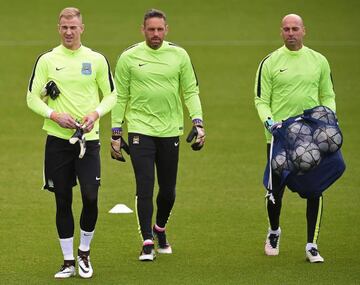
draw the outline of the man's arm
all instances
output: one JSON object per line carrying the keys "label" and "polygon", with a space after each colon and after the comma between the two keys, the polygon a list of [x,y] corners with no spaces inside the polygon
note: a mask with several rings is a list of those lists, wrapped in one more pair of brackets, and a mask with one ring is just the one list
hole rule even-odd
{"label": "man's arm", "polygon": [[320,103],[323,105],[328,107],[335,112],[336,112],[335,94],[333,86],[333,81],[329,64],[325,57],[321,66],[321,74],[319,88],[319,93]]}
{"label": "man's arm", "polygon": [[199,90],[198,81],[196,76],[195,71],[192,65],[190,58],[186,52],[184,53],[183,61],[181,67],[180,81],[181,87],[183,92],[184,102],[189,112],[190,116],[192,120],[197,119],[203,119],[202,108],[200,99],[199,94]]}
{"label": "man's arm", "polygon": [[46,61],[42,55],[40,55],[35,64],[29,83],[27,95],[27,104],[30,109],[41,116],[46,118],[50,118],[50,116],[53,111],[41,98],[41,94],[45,85],[46,85],[48,78],[48,74]]}
{"label": "man's arm", "polygon": [[27,103],[28,107],[36,113],[42,116],[42,117],[49,118],[57,123],[64,128],[76,128],[76,123],[74,119],[69,114],[65,113],[59,113],[55,111],[51,108],[41,99],[41,95],[44,91],[45,86],[48,80],[48,73],[46,59],[41,55],[36,61],[32,75],[30,79],[27,95]]}
{"label": "man's arm", "polygon": [[118,60],[115,70],[115,83],[117,94],[115,107],[113,109],[111,113],[112,121],[112,128],[122,128],[123,121],[125,114],[126,106],[127,106],[130,94],[130,73],[123,55],[121,55]]}
{"label": "man's arm", "polygon": [[83,118],[82,127],[85,132],[90,132],[93,128],[96,121],[98,119],[110,111],[114,106],[116,102],[116,92],[113,79],[110,68],[110,66],[106,58],[102,56],[98,61],[99,66],[96,75],[96,81],[101,91],[102,91],[103,97],[100,103],[95,110],[87,114]]}
{"label": "man's arm", "polygon": [[266,61],[268,58],[267,56],[260,64],[256,74],[255,84],[255,88],[254,90],[255,96],[254,100],[260,119],[263,123],[269,119],[273,118],[271,110],[271,88],[272,90],[271,74],[267,66]]}
{"label": "man's arm", "polygon": [[116,103],[116,91],[113,78],[111,72],[110,65],[105,57],[101,57],[99,64],[99,70],[97,71],[96,80],[101,91],[102,91],[103,97],[100,103],[96,108],[96,111],[100,117],[104,115],[110,111],[114,107]]}

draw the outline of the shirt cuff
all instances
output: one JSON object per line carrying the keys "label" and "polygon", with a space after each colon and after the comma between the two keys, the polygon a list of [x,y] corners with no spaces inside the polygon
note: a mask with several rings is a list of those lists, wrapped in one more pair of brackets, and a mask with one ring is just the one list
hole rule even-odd
{"label": "shirt cuff", "polygon": [[47,110],[47,115],[46,113],[48,119],[49,118],[51,117],[51,114],[54,110],[50,108]]}
{"label": "shirt cuff", "polygon": [[94,110],[98,113],[99,117],[100,118],[102,114],[101,110],[98,108],[97,108]]}

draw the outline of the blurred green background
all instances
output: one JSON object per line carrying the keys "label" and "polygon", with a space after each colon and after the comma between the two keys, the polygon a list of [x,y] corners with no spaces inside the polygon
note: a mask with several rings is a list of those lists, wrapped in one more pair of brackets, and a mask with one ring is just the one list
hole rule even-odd
{"label": "blurred green background", "polygon": [[[28,81],[37,56],[59,44],[57,29],[57,18],[61,9],[68,6],[79,7],[83,15],[85,30],[82,40],[83,44],[106,55],[113,69],[118,56],[126,46],[143,40],[140,29],[144,12],[151,7],[166,11],[170,30],[167,39],[184,47],[190,55],[199,79],[207,133],[206,147],[200,152],[193,152],[182,137],[176,202],[168,227],[168,236],[175,253],[171,256],[159,256],[154,263],[140,263],[137,259],[141,244],[137,229],[135,214],[114,215],[107,212],[117,203],[123,203],[134,209],[134,178],[130,162],[123,164],[111,160],[109,153],[110,119],[108,115],[101,120],[102,160],[102,184],[99,201],[99,217],[91,255],[95,273],[92,280],[82,280],[78,277],[62,282],[68,284],[81,283],[106,284],[359,284],[359,255],[358,244],[360,212],[359,175],[360,162],[359,151],[358,112],[360,105],[360,35],[357,30],[360,4],[357,0],[341,1],[267,1],[203,0],[167,1],[163,0],[109,1],[80,0],[76,1],[14,0],[1,0],[0,5],[0,75],[1,145],[0,166],[0,284],[54,284],[53,275],[63,261],[55,227],[55,205],[53,195],[41,190],[45,134],[41,129],[43,120],[27,108],[25,99]],[[309,264],[305,262],[304,250],[306,239],[305,201],[289,191],[285,194],[281,219],[282,235],[280,255],[274,258],[264,256],[263,246],[267,229],[262,178],[265,161],[265,143],[263,129],[253,104],[255,72],[261,59],[282,44],[279,34],[281,17],[289,13],[296,13],[302,16],[307,30],[305,44],[326,56],[331,65],[337,97],[337,112],[344,137],[343,154],[348,168],[343,177],[326,192],[324,198],[324,213],[318,247],[325,260],[325,264]],[[81,208],[79,190],[75,187],[73,208],[76,221],[75,248],[78,244],[79,228],[78,224]],[[190,129],[190,122],[186,117],[186,127]]]}

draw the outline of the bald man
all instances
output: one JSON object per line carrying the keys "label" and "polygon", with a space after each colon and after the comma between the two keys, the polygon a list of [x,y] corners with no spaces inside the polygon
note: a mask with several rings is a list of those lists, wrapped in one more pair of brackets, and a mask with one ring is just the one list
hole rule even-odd
{"label": "bald man", "polygon": [[[257,70],[255,86],[255,104],[261,121],[264,125],[268,158],[270,152],[271,132],[277,123],[290,117],[302,114],[304,110],[320,105],[324,105],[335,111],[335,96],[329,64],[325,57],[319,53],[303,45],[303,41],[305,34],[305,29],[302,18],[295,14],[289,14],[282,19],[280,32],[284,45],[267,56],[262,60]],[[285,187],[280,187],[280,178],[275,173],[272,177],[272,196],[266,195],[266,203],[269,223],[269,227],[265,243],[265,255],[274,256],[279,255],[279,246],[281,231],[279,221],[282,203],[282,199]],[[305,248],[306,258],[310,263],[325,262],[318,250],[317,242],[319,234],[323,203],[323,196],[307,199],[306,217],[307,221],[307,242]]]}

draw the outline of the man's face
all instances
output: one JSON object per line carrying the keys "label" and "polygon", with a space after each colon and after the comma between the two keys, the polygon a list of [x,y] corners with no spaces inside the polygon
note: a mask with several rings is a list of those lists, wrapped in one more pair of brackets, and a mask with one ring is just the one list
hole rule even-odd
{"label": "man's face", "polygon": [[154,17],[152,18],[147,19],[142,27],[142,31],[145,37],[145,38],[147,45],[153,49],[157,49],[161,46],[166,35],[168,30],[168,26],[163,18]]}
{"label": "man's face", "polygon": [[290,17],[292,16],[283,19],[281,30],[281,35],[283,39],[285,46],[290,50],[294,51],[298,50],[302,47],[303,43],[303,38],[305,35],[305,29],[303,25],[302,20],[296,17]]}
{"label": "man's face", "polygon": [[83,25],[81,20],[77,17],[68,18],[62,17],[60,20],[58,27],[61,38],[62,43],[66,48],[70,49],[75,50],[79,48],[81,44],[81,35],[84,29],[84,25]]}

